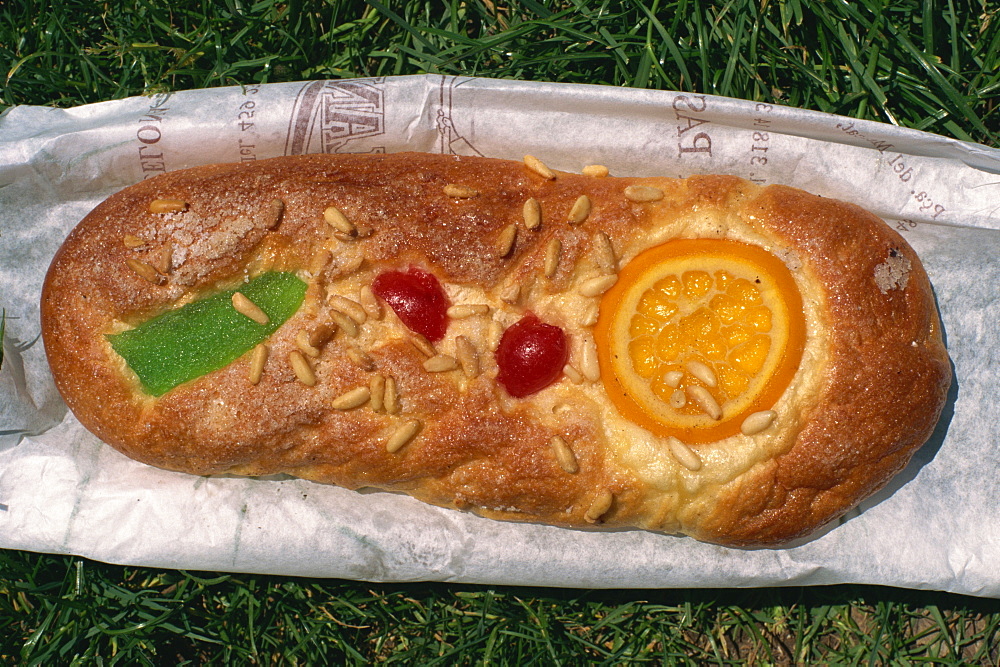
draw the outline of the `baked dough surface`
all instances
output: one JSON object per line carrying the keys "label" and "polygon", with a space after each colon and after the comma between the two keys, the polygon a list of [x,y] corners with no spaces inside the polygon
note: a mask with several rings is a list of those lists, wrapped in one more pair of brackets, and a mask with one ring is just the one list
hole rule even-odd
{"label": "baked dough surface", "polygon": [[[594,177],[564,173],[548,180],[518,162],[412,153],[389,155],[311,155],[174,171],[128,188],[104,201],[73,230],[51,265],[42,294],[43,336],[57,387],[78,419],[98,437],[134,459],[163,468],[196,474],[291,475],[350,488],[375,487],[408,493],[425,501],[497,518],[576,526],[636,527],[680,533],[728,546],[773,545],[807,534],[840,515],[886,483],[932,433],[952,378],[930,286],[919,260],[903,239],[876,217],[855,206],[780,186],[760,187],[731,176],[697,176],[686,179]],[[778,256],[791,271],[802,297],[807,336],[799,369],[776,405],[775,425],[753,436],[739,434],[693,448],[703,465],[696,471],[683,466],[661,439],[619,415],[600,381],[566,377],[526,399],[510,398],[498,384],[493,351],[498,333],[530,311],[567,333],[571,365],[580,368],[599,298],[582,296],[579,285],[602,270],[595,234],[609,238],[619,268],[645,249],[676,238],[723,238],[760,246]],[[105,338],[185,302],[228,288],[266,270],[293,271],[308,284],[304,305],[267,340],[269,352],[259,383],[248,380],[252,354],[153,399]],[[487,304],[490,313],[452,319],[435,352],[458,358],[456,339],[463,335],[477,350],[480,373],[429,372],[410,332],[383,303],[381,317],[368,316],[355,336],[342,329],[316,344],[313,387],[301,382],[287,360],[303,331],[313,334],[332,321],[330,294],[355,299],[383,271],[414,266],[435,274],[453,304]],[[334,409],[334,398],[370,383],[374,374],[393,379],[399,393],[399,410]],[[323,217],[330,205],[340,209],[362,234],[338,234]],[[407,421],[420,421],[419,433],[395,453],[385,443]],[[653,186],[664,193],[659,201],[635,202],[622,194],[629,185]],[[578,465],[575,473],[563,469],[551,444],[555,436],[568,444]],[[530,197],[541,203],[542,225],[526,229],[522,205]],[[574,202],[585,193],[593,206],[579,225],[566,221]],[[138,275],[129,259],[160,267],[160,285]],[[184,210],[151,214],[150,203],[159,199],[184,201]],[[561,246],[554,274],[546,276],[546,256],[554,238]],[[510,224],[518,229],[510,252],[497,248]],[[447,195],[448,184],[474,188],[474,197]]]}

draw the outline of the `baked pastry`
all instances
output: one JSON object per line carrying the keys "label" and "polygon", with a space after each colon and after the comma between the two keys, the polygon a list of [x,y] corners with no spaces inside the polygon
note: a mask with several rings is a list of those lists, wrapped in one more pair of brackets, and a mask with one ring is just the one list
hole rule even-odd
{"label": "baked pastry", "polygon": [[950,385],[950,368],[927,275],[906,242],[879,219],[857,207],[782,186],[761,187],[735,177],[616,178],[594,165],[580,175],[552,171],[543,163],[410,153],[387,155],[312,155],[192,168],[145,180],[106,199],[73,230],[51,264],[41,299],[44,341],[58,389],[82,424],[111,446],[144,463],[193,474],[290,475],[325,483],[402,491],[428,502],[497,518],[582,527],[595,525],[668,531],[726,545],[775,545],[812,532],[885,484],[931,434]]}

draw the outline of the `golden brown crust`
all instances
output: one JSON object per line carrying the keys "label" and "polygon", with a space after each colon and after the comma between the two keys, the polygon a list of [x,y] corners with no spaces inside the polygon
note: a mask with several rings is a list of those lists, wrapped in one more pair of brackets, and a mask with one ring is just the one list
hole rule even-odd
{"label": "golden brown crust", "polygon": [[[141,462],[190,473],[289,474],[354,488],[368,486],[405,491],[434,504],[470,509],[492,517],[584,526],[596,523],[682,532],[725,545],[775,544],[812,531],[883,485],[930,435],[951,377],[928,280],[911,248],[877,218],[853,206],[780,187],[762,188],[732,177],[694,177],[688,180],[595,178],[561,173],[551,181],[514,162],[420,154],[305,156],[174,172],[137,184],[104,201],[72,232],[51,266],[42,297],[43,335],[58,388],[81,422],[108,443]],[[564,329],[575,347],[588,334],[576,288],[597,264],[594,234],[606,233],[622,264],[650,245],[675,237],[730,237],[761,245],[786,259],[808,302],[811,332],[806,361],[780,405],[785,419],[777,435],[723,441],[698,450],[707,467],[701,475],[674,466],[664,474],[663,453],[640,454],[644,441],[611,410],[599,382],[562,380],[527,400],[511,399],[498,387],[490,342],[496,336],[492,318],[507,326],[529,309]],[[269,268],[295,271],[310,284],[305,305],[269,339],[269,358],[259,384],[248,382],[249,354],[217,372],[181,385],[158,399],[145,396],[103,335]],[[445,284],[453,303],[489,303],[492,314],[455,320],[437,350],[456,356],[455,337],[464,334],[476,347],[483,371],[471,379],[459,371],[430,373],[407,331],[391,313],[364,322],[357,338],[340,331],[319,345],[315,387],[300,383],[286,360],[300,331],[313,332],[331,319],[328,292],[359,300],[360,290],[382,270],[414,264],[432,272]],[[332,399],[355,387],[368,386],[375,373],[396,381],[402,400],[400,412],[332,409]],[[338,239],[322,215],[327,206],[338,207],[363,233]],[[403,423],[416,419],[423,425],[417,437],[394,454],[385,443]],[[622,195],[626,186],[640,183],[658,187],[665,196],[656,202],[634,202]],[[571,474],[561,466],[551,443],[557,435],[570,445],[579,469]],[[531,196],[542,205],[543,221],[538,229],[526,229],[521,206]],[[579,225],[566,220],[581,194],[590,197],[593,212]],[[545,278],[546,250],[554,238],[561,242],[556,272]],[[512,223],[518,230],[511,253],[497,251],[497,237]],[[149,213],[151,200],[183,200],[184,211]],[[160,268],[156,284],[139,275],[128,259]],[[471,186],[478,194],[464,199],[445,194],[447,184]],[[351,358],[351,349],[363,349],[372,359],[369,368]]]}

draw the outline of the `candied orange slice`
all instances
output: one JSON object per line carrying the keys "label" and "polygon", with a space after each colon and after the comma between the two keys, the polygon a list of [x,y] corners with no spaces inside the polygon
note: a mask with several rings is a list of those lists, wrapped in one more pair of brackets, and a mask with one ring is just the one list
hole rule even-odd
{"label": "candied orange slice", "polygon": [[602,298],[595,336],[603,381],[611,399],[622,415],[656,434],[674,436],[689,444],[711,442],[736,434],[745,418],[754,412],[770,409],[788,386],[800,363],[806,334],[801,295],[786,265],[761,247],[733,241],[713,239],[679,239],[646,250],[624,266],[615,285]]}

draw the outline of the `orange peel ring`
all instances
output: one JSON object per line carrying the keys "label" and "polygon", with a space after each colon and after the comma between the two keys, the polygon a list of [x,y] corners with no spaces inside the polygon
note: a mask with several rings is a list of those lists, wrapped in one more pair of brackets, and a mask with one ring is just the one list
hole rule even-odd
{"label": "orange peel ring", "polygon": [[737,434],[744,419],[755,412],[771,409],[788,386],[800,364],[806,337],[801,295],[789,270],[776,256],[758,246],[722,239],[677,239],[645,250],[624,266],[615,285],[603,296],[595,332],[602,378],[612,402],[623,416],[658,435],[675,437],[692,444],[713,442]]}

